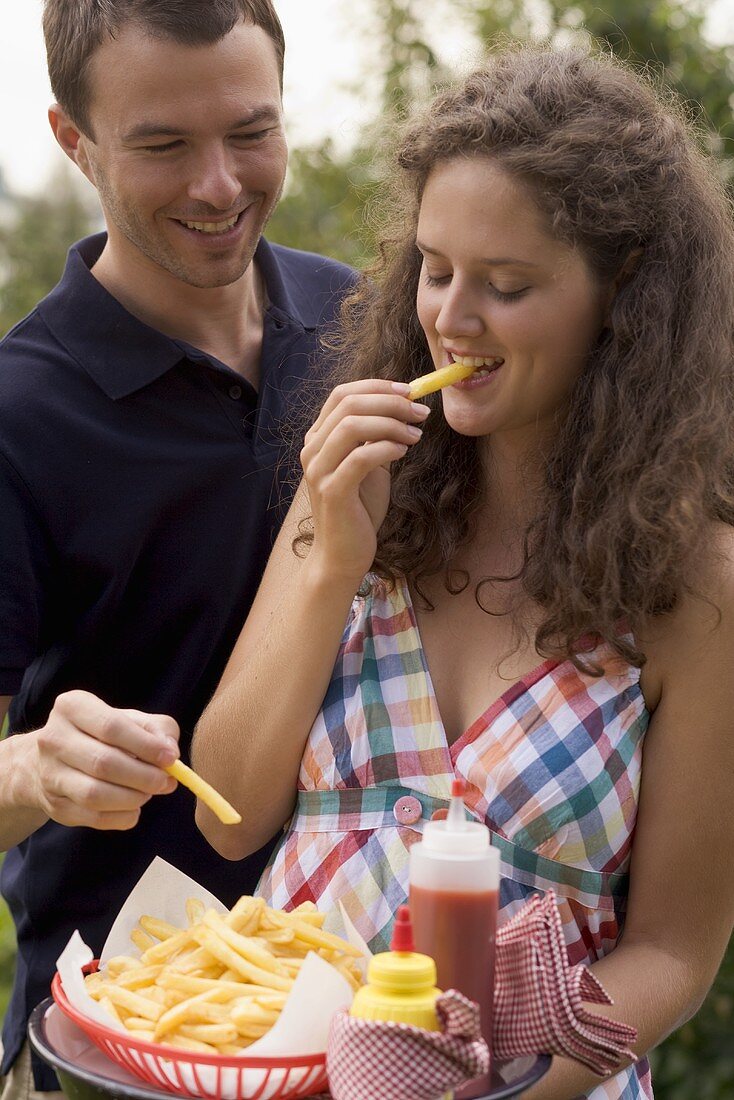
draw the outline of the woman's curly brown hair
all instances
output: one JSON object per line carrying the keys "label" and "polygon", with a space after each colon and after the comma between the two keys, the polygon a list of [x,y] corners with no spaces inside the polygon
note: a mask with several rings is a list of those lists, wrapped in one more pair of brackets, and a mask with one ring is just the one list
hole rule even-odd
{"label": "woman's curly brown hair", "polygon": [[[578,660],[579,638],[605,639],[628,661],[642,666],[644,652],[618,629],[624,621],[638,639],[648,618],[672,611],[683,592],[694,589],[697,561],[711,539],[711,520],[734,523],[732,484],[734,445],[734,231],[731,208],[682,108],[624,65],[586,50],[527,47],[501,50],[457,88],[443,92],[405,130],[396,156],[399,168],[387,201],[392,226],[383,237],[379,258],[345,306],[336,342],[340,367],[329,383],[370,376],[406,381],[433,367],[415,307],[421,260],[414,240],[421,196],[431,168],[454,157],[487,157],[530,188],[554,236],[577,248],[600,279],[609,281],[637,261],[617,292],[608,322],[591,351],[546,464],[542,505],[526,533],[521,588],[545,613],[535,639],[540,654]],[[443,573],[449,591],[454,553],[469,537],[483,487],[478,440],[453,433],[443,418],[440,394],[427,399],[433,410],[420,444],[393,466],[391,505],[379,534],[374,573],[390,580],[403,573],[420,589],[421,578]]]}

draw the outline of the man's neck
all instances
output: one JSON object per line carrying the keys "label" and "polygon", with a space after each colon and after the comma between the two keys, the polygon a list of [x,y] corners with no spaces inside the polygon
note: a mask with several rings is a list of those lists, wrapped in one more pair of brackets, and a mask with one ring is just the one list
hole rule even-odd
{"label": "man's neck", "polygon": [[160,268],[153,268],[147,257],[118,259],[107,244],[92,270],[94,277],[132,314],[147,325],[172,338],[184,341],[215,357],[241,374],[257,388],[263,332],[264,288],[261,276],[253,260],[240,279],[229,285],[211,288],[202,288],[189,285]]}

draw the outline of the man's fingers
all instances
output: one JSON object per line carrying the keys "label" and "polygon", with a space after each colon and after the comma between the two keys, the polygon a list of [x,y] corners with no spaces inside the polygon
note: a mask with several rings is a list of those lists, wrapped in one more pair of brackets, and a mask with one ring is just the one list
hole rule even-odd
{"label": "man's fingers", "polygon": [[84,691],[71,691],[58,696],[48,724],[52,726],[54,717],[59,716],[68,723],[94,739],[122,750],[143,761],[160,768],[170,765],[179,755],[177,740],[178,728],[171,717],[160,715],[145,715],[140,712],[119,710],[111,707],[92,694]]}
{"label": "man's fingers", "polygon": [[53,820],[62,825],[69,827],[86,827],[95,829],[120,831],[134,828],[138,823],[142,806],[147,799],[131,809],[96,809],[60,795],[49,799],[49,804],[46,811]]}
{"label": "man's fingers", "polygon": [[46,786],[52,786],[54,766],[65,767],[108,786],[112,784],[147,796],[168,792],[175,787],[162,768],[142,761],[127,751],[88,735],[60,717],[56,723],[39,732],[39,746],[46,760],[53,761],[45,778]]}

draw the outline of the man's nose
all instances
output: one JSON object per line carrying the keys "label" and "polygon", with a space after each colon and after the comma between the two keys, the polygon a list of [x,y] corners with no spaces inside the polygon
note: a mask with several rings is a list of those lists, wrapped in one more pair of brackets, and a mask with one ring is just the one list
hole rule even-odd
{"label": "man's nose", "polygon": [[237,175],[234,162],[229,156],[226,150],[219,148],[207,151],[200,159],[188,187],[188,194],[190,198],[224,212],[231,210],[242,190],[242,187]]}

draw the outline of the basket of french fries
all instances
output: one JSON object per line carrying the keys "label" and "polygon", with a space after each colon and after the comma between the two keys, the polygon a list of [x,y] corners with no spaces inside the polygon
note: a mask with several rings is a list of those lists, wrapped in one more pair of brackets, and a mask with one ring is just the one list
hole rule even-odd
{"label": "basket of french fries", "polygon": [[60,959],[51,992],[59,1008],[108,1056],[148,1084],[180,1095],[226,1100],[284,1100],[310,1096],[326,1088],[325,1042],[332,1013],[348,1005],[361,980],[360,949],[324,928],[324,916],[309,902],[288,913],[269,908],[262,899],[246,896],[223,913],[192,896],[185,900],[186,920],[178,925],[154,915],[143,915],[129,931],[129,949],[125,952],[103,952],[101,964],[83,960],[73,939]]}

